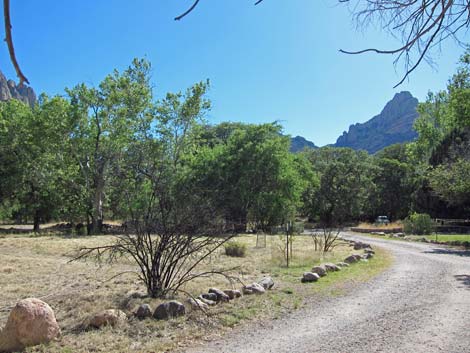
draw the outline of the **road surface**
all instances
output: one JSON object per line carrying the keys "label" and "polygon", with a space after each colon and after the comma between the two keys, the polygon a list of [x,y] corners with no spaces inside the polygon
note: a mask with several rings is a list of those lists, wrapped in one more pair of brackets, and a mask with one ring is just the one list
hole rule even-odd
{"label": "road surface", "polygon": [[359,353],[363,352],[444,353],[470,353],[470,252],[437,246],[432,244],[403,242],[368,238],[346,233],[345,238],[363,241],[389,250],[396,257],[393,266],[385,272],[370,282],[359,285],[345,295],[313,302],[300,310],[281,319],[267,322],[261,326],[252,324],[231,332],[218,341],[211,342],[204,346],[188,349],[187,352],[196,353],[225,352],[229,353],[268,352],[310,353],[317,352],[333,353],[340,352]]}

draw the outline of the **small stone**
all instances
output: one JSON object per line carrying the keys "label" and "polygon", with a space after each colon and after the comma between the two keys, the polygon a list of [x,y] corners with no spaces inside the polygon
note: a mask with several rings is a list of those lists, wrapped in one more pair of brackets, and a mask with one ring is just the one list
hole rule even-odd
{"label": "small stone", "polygon": [[188,302],[194,310],[201,310],[205,312],[208,308],[208,304],[205,303],[199,299],[190,298],[189,297]]}
{"label": "small stone", "polygon": [[228,302],[230,299],[230,297],[221,290],[217,288],[210,288],[209,290],[209,294],[210,293],[216,294],[216,301],[219,302]]}
{"label": "small stone", "polygon": [[264,287],[257,283],[253,283],[251,284],[246,286],[242,288],[243,294],[264,294],[265,292],[265,291]]}
{"label": "small stone", "polygon": [[185,315],[186,311],[184,305],[181,303],[177,301],[170,301],[161,304],[157,307],[153,315],[154,318],[158,320],[163,320],[171,318],[173,318]]}
{"label": "small stone", "polygon": [[371,253],[366,253],[362,255],[362,258],[365,259],[369,259],[373,257],[374,255]]}
{"label": "small stone", "polygon": [[315,282],[319,279],[320,279],[320,277],[317,273],[309,272],[305,272],[301,280],[302,283]]}
{"label": "small stone", "polygon": [[224,293],[228,296],[230,300],[241,297],[241,292],[238,290],[224,290]]}
{"label": "small stone", "polygon": [[152,310],[149,304],[141,304],[138,308],[135,314],[136,317],[141,320],[148,318],[152,316]]}
{"label": "small stone", "polygon": [[89,321],[85,325],[86,328],[100,328],[108,325],[114,327],[119,325],[123,323],[127,320],[127,315],[123,311],[115,309],[109,309],[111,310],[106,310],[96,314],[90,317],[87,321]]}
{"label": "small stone", "polygon": [[199,300],[204,303],[208,305],[209,306],[213,306],[217,304],[217,302],[212,300],[206,299],[205,299],[202,295],[198,297]]}
{"label": "small stone", "polygon": [[354,255],[351,255],[344,259],[344,263],[345,262],[349,264],[358,262],[361,258],[361,256],[356,254],[352,254]]}
{"label": "small stone", "polygon": [[201,294],[201,297],[208,300],[216,302],[218,301],[218,298],[216,293],[205,293]]}
{"label": "small stone", "polygon": [[327,275],[327,271],[325,267],[322,265],[318,266],[316,266],[312,268],[311,272],[313,273],[317,273],[320,277],[326,276]]}
{"label": "small stone", "polygon": [[345,262],[341,262],[337,263],[337,266],[342,268],[343,267],[349,267],[349,264]]}
{"label": "small stone", "polygon": [[324,266],[328,273],[329,272],[340,271],[340,267],[339,267],[336,265],[332,263],[326,263],[321,266]]}
{"label": "small stone", "polygon": [[272,289],[273,285],[274,287],[274,282],[272,278],[270,277],[265,277],[257,283],[259,283],[261,285],[267,290],[268,289]]}

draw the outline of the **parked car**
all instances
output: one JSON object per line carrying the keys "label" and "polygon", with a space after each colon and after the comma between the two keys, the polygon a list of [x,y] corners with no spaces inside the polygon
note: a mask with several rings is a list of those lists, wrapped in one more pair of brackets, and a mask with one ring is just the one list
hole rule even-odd
{"label": "parked car", "polygon": [[387,216],[378,216],[375,222],[377,224],[389,224],[390,222]]}

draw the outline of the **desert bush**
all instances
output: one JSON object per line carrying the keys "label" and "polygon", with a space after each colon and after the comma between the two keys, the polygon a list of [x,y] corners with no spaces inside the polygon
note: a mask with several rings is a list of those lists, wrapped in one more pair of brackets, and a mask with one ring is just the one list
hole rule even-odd
{"label": "desert bush", "polygon": [[404,222],[404,229],[405,233],[411,234],[422,235],[431,234],[433,227],[431,217],[427,214],[423,213],[421,214],[417,213],[413,213],[406,218]]}
{"label": "desert bush", "polygon": [[229,241],[231,242],[227,242],[224,246],[225,250],[225,254],[228,256],[235,257],[245,257],[246,255],[247,248],[246,244],[234,241]]}

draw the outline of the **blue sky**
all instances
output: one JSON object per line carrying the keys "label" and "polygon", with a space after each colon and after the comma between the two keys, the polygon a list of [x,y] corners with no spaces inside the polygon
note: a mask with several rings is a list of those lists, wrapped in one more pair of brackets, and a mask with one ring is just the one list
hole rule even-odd
{"label": "blue sky", "polygon": [[[423,65],[400,87],[393,89],[403,73],[402,67],[393,68],[393,57],[371,54],[352,56],[339,53],[338,49],[360,49],[373,46],[389,48],[398,43],[377,28],[370,28],[365,31],[356,31],[347,7],[338,5],[334,0],[266,0],[255,8],[253,0],[202,0],[194,12],[178,23],[172,19],[191,5],[192,0],[134,0],[92,1],[23,0],[12,2],[13,33],[18,60],[36,93],[61,94],[64,88],[83,82],[94,86],[115,68],[122,70],[136,57],[145,57],[152,62],[153,69],[152,80],[157,98],[167,92],[183,90],[195,82],[209,78],[211,82],[210,98],[214,106],[207,118],[213,123],[227,120],[259,123],[280,120],[289,134],[303,136],[319,145],[335,142],[336,138],[353,123],[366,121],[378,113],[397,91],[408,90],[422,101],[429,90],[435,91],[444,88],[448,79],[455,70],[457,61],[463,50],[452,42],[446,43],[435,57],[436,69]],[[15,76],[9,61],[6,46],[0,46],[0,68],[10,79]]]}

